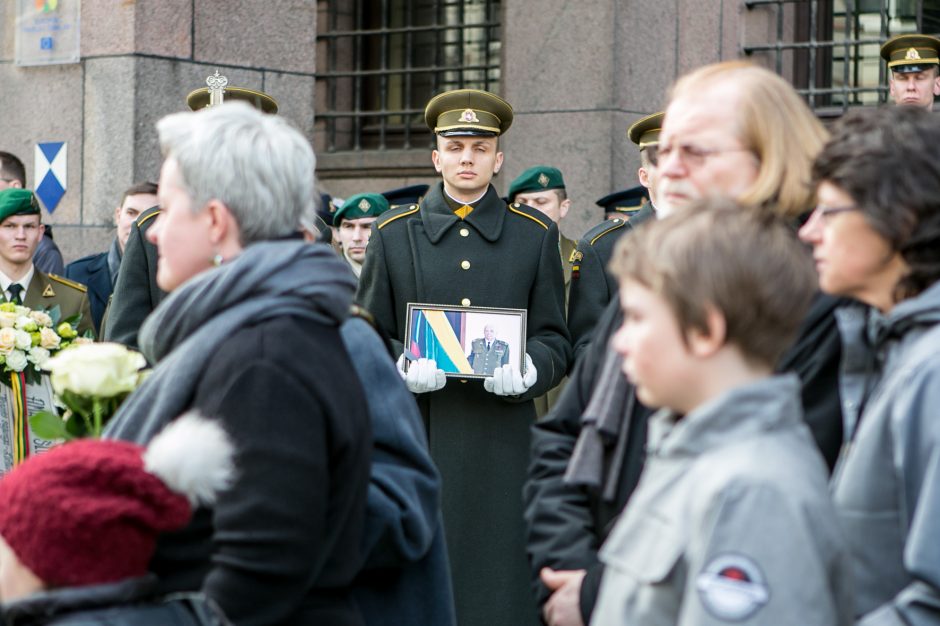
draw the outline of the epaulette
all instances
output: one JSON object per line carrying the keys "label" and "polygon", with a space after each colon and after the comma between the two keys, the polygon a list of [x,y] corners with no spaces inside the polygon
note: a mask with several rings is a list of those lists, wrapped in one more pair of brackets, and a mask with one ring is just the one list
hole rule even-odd
{"label": "epaulette", "polygon": [[152,212],[153,213],[148,213],[139,218],[136,223],[139,229],[147,222],[161,213],[160,209],[157,210]]}
{"label": "epaulette", "polygon": [[87,286],[85,285],[60,276],[53,274],[46,274],[50,279],[72,288],[80,291],[84,293],[87,292]]}
{"label": "epaulette", "polygon": [[512,203],[507,205],[509,211],[530,219],[534,221],[546,229],[548,229],[551,223],[548,217],[539,211],[523,204],[517,203]]}
{"label": "epaulette", "polygon": [[627,221],[620,218],[615,218],[610,220],[606,220],[596,225],[587,231],[581,240],[593,246],[596,241],[612,232],[619,230],[627,225]]}
{"label": "epaulette", "polygon": [[385,212],[376,220],[376,227],[380,229],[392,222],[412,214],[419,210],[419,204],[411,204],[409,205],[402,205],[400,206]]}

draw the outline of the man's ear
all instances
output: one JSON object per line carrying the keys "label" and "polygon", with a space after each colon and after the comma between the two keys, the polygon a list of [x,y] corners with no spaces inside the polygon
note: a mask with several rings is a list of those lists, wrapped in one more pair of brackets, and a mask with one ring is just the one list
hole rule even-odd
{"label": "man's ear", "polygon": [[718,352],[726,344],[727,332],[726,320],[724,316],[714,305],[705,304],[705,320],[707,332],[694,328],[687,331],[687,340],[691,353],[699,357],[708,357]]}
{"label": "man's ear", "polygon": [[431,154],[432,162],[434,166],[437,173],[441,173],[442,169],[440,162],[440,155],[437,149],[434,149]]}
{"label": "man's ear", "polygon": [[496,155],[494,169],[494,175],[498,173],[503,163],[504,157],[504,152],[497,152]]}
{"label": "man's ear", "polygon": [[561,202],[559,206],[559,221],[565,218],[565,217],[569,211],[571,204],[571,200],[567,198]]}
{"label": "man's ear", "polygon": [[641,185],[649,189],[650,187],[649,173],[645,167],[639,167],[637,173],[638,179]]}
{"label": "man's ear", "polygon": [[940,74],[934,79],[933,94],[935,96],[940,96]]}

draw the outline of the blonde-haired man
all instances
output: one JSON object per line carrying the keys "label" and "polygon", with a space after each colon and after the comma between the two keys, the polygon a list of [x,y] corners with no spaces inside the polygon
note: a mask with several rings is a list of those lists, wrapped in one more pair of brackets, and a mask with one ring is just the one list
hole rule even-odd
{"label": "blonde-haired man", "polygon": [[[533,456],[525,492],[528,529],[527,542],[538,599],[544,603],[543,616],[550,626],[580,625],[588,622],[603,572],[596,552],[636,486],[643,466],[649,409],[638,400],[620,372],[617,355],[606,348],[623,319],[617,305],[612,303],[598,321],[591,341],[554,410],[534,427]],[[671,92],[658,144],[657,210],[675,211],[708,194],[723,195],[795,221],[811,209],[814,199],[809,183],[812,161],[827,136],[825,130],[789,84],[774,73],[747,63],[733,61],[702,67],[681,78]],[[792,371],[801,378],[804,417],[830,468],[835,461],[842,441],[842,422],[837,380],[840,346],[834,311],[841,300],[817,294],[795,341],[776,364],[777,371]]]}

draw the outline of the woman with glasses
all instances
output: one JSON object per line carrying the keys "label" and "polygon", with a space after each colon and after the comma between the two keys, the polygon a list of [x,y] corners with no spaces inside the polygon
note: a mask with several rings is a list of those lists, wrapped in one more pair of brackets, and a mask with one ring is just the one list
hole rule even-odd
{"label": "woman with glasses", "polygon": [[844,351],[839,383],[843,397],[846,441],[833,477],[833,494],[854,562],[855,609],[862,623],[940,624],[940,557],[937,540],[940,523],[940,342],[940,122],[928,112],[915,107],[894,107],[886,109],[864,109],[847,114],[836,126],[833,137],[814,164],[818,204],[799,237],[812,245],[820,286],[826,293],[852,297],[864,304],[838,311]]}

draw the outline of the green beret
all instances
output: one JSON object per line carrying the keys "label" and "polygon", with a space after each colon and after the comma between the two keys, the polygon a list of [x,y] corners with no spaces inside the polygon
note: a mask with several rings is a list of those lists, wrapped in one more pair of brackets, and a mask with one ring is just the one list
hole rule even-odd
{"label": "green beret", "polygon": [[439,94],[429,101],[425,110],[425,122],[434,133],[443,136],[497,136],[507,131],[513,120],[513,109],[505,100],[489,92],[473,89],[458,89]]}
{"label": "green beret", "polygon": [[360,193],[352,196],[346,199],[343,205],[335,211],[333,218],[333,225],[338,227],[343,219],[349,219],[351,220],[370,217],[378,217],[390,208],[388,200],[380,194],[376,193]]}
{"label": "green beret", "polygon": [[526,170],[511,183],[507,194],[510,201],[515,201],[515,196],[520,193],[534,191],[538,192],[553,189],[565,189],[565,185],[561,171],[555,167],[541,165],[533,167]]}
{"label": "green beret", "polygon": [[887,61],[888,68],[895,72],[906,73],[920,72],[940,64],[940,58],[938,54],[940,50],[940,41],[937,37],[920,34],[906,34],[892,37],[883,44],[880,51],[881,57]]}
{"label": "green beret", "polygon": [[40,208],[32,191],[27,189],[13,188],[8,188],[0,191],[0,222],[13,215],[27,215],[40,213]]}
{"label": "green beret", "polygon": [[630,126],[627,132],[629,139],[636,144],[642,149],[652,145],[658,145],[659,137],[661,131],[664,112],[659,112],[643,117]]}

